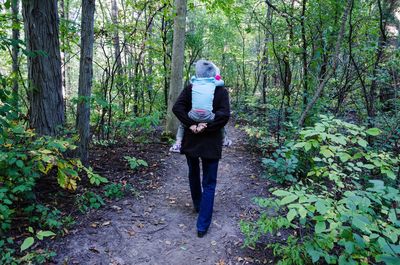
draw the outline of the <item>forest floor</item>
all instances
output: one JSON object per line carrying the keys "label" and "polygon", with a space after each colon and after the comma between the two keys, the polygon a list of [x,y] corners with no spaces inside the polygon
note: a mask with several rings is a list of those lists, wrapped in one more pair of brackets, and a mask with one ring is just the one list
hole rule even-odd
{"label": "forest floor", "polygon": [[267,180],[259,178],[261,171],[259,155],[251,152],[242,131],[230,125],[228,130],[234,144],[229,148],[225,148],[219,167],[217,187],[212,225],[204,238],[198,238],[196,234],[196,220],[197,216],[192,207],[187,176],[187,164],[184,156],[177,154],[168,154],[168,145],[160,145],[160,154],[165,156],[159,160],[161,164],[154,173],[157,182],[152,189],[141,191],[138,196],[126,198],[116,201],[105,207],[87,214],[69,234],[55,242],[51,247],[57,254],[54,261],[58,264],[173,264],[181,265],[192,264],[273,264],[273,257],[269,251],[261,250],[256,251],[248,248],[242,248],[244,237],[240,230],[240,219],[250,219],[258,213],[258,207],[252,203],[252,198],[256,196],[265,195],[270,185]]}

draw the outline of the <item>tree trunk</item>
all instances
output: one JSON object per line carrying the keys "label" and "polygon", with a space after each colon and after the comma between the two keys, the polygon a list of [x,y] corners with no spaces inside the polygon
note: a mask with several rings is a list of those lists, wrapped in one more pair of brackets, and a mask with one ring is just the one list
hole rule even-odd
{"label": "tree trunk", "polygon": [[[62,47],[61,52],[61,57],[62,65],[61,69],[62,75],[62,89],[64,101],[64,106],[65,112],[67,112],[68,96],[69,95],[67,85],[67,65],[68,59],[67,61],[68,56],[67,49],[68,36],[66,39],[66,33],[61,32],[60,34],[61,46]],[[67,2],[66,4],[64,0],[60,0],[60,18],[63,19],[63,23],[67,23],[68,17],[68,9],[69,4],[68,1],[70,0],[65,1]]]}
{"label": "tree trunk", "polygon": [[[13,94],[13,102],[14,106],[18,111],[19,89],[18,81],[19,69],[18,57],[19,53],[19,44],[17,44],[12,46],[12,67],[13,85],[12,90]],[[20,36],[19,27],[19,20],[18,16],[19,10],[19,0],[12,0],[11,2],[12,14],[12,39],[15,41],[19,41]]]}
{"label": "tree trunk", "polygon": [[174,19],[174,25],[173,44],[172,57],[171,76],[169,92],[167,113],[166,132],[171,133],[176,131],[178,127],[178,121],[172,112],[172,108],[179,94],[182,89],[183,81],[184,53],[185,43],[186,10],[187,10],[186,0],[175,0],[176,15]]}
{"label": "tree trunk", "polygon": [[303,110],[305,109],[308,103],[308,72],[307,51],[307,43],[306,36],[305,21],[307,0],[303,0],[302,7],[301,22],[301,26],[302,46],[303,50],[302,52],[303,72]]}
{"label": "tree trunk", "polygon": [[31,127],[35,128],[37,133],[41,135],[55,135],[58,127],[63,125],[64,121],[64,104],[62,94],[61,65],[59,34],[58,26],[59,22],[57,10],[57,0],[50,0],[46,1],[36,0],[30,0],[28,1],[23,1],[23,11],[26,40],[26,46],[28,51],[38,53],[34,56],[28,56],[28,70],[30,109],[30,123]]}
{"label": "tree trunk", "polygon": [[332,68],[325,73],[323,78],[320,82],[315,92],[313,97],[306,107],[301,116],[298,123],[298,127],[302,127],[307,116],[309,112],[313,107],[320,96],[322,91],[333,74],[336,69],[338,61],[338,58],[340,50],[340,46],[344,37],[346,21],[353,4],[353,0],[347,0],[347,5],[344,11],[341,22],[341,26],[336,43],[335,48],[333,55],[333,63]]}
{"label": "tree trunk", "polygon": [[168,41],[167,36],[168,32],[166,16],[164,15],[163,14],[162,21],[162,25],[161,29],[163,54],[163,58],[164,82],[164,96],[165,108],[167,111],[168,105],[168,94],[169,90],[168,88],[169,80],[168,75],[169,77],[168,68],[169,70],[168,63]]}
{"label": "tree trunk", "polygon": [[93,54],[94,32],[94,22],[95,0],[82,0],[82,12],[81,35],[81,51],[80,62],[79,83],[78,96],[79,100],[77,108],[77,128],[80,137],[79,150],[81,160],[84,165],[88,165],[88,147],[90,139],[90,102],[93,72]]}
{"label": "tree trunk", "polygon": [[115,79],[116,79],[116,86],[118,93],[120,93],[122,97],[122,99],[121,103],[122,113],[125,114],[125,93],[122,82],[123,72],[122,64],[121,51],[120,44],[119,31],[118,24],[119,26],[118,16],[119,10],[118,5],[116,0],[112,0],[112,7],[111,18],[114,25],[115,26],[116,26],[113,39],[114,49],[115,62],[116,66],[116,71],[117,75]]}

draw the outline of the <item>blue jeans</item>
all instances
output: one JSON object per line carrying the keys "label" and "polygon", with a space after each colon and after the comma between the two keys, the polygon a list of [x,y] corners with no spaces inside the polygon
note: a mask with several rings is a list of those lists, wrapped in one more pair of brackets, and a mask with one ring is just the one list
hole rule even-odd
{"label": "blue jeans", "polygon": [[202,232],[207,231],[211,223],[213,208],[217,176],[218,165],[219,161],[218,159],[209,159],[201,158],[202,162],[203,174],[202,182],[200,182],[200,171],[199,158],[197,158],[186,156],[189,169],[189,182],[191,193],[191,195],[195,209],[199,211],[199,215],[197,221],[197,230]]}

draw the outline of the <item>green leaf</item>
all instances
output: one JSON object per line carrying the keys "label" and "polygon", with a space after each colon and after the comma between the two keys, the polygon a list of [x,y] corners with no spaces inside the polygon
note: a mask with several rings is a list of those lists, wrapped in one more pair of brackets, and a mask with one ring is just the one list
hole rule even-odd
{"label": "green leaf", "polygon": [[307,142],[304,147],[305,151],[307,152],[311,149],[312,145],[310,142]]}
{"label": "green leaf", "polygon": [[22,252],[23,251],[27,249],[32,246],[34,242],[34,238],[33,237],[29,237],[25,239],[22,244],[20,248]]}
{"label": "green leaf", "polygon": [[19,160],[17,160],[16,163],[16,165],[20,168],[24,167],[24,165],[23,161]]}
{"label": "green leaf", "polygon": [[300,148],[304,147],[306,143],[304,142],[300,142],[296,144],[292,147],[296,148]]}
{"label": "green leaf", "polygon": [[292,195],[292,193],[284,190],[277,190],[272,193],[272,194],[276,196],[281,197]]}
{"label": "green leaf", "polygon": [[370,224],[370,222],[367,217],[360,215],[356,215],[352,220],[352,225],[359,229],[363,231],[367,228],[365,227]]}
{"label": "green leaf", "polygon": [[358,139],[358,141],[357,141],[359,145],[365,148],[366,146],[367,148],[368,142],[363,139]]}
{"label": "green leaf", "polygon": [[384,174],[386,174],[386,176],[394,180],[396,179],[396,175],[395,174],[392,170],[386,169],[381,169],[381,172]]}
{"label": "green leaf", "polygon": [[308,251],[307,249],[307,253],[311,256],[313,264],[314,263],[315,263],[320,259],[321,255],[321,253],[313,249],[309,249]]}
{"label": "green leaf", "polygon": [[328,210],[328,209],[324,201],[322,200],[318,200],[315,205],[318,212],[322,214],[323,216]]}
{"label": "green leaf", "polygon": [[285,197],[280,201],[280,205],[285,205],[290,203],[298,199],[298,196],[293,194],[294,195],[290,195],[286,197]]}
{"label": "green leaf", "polygon": [[396,265],[400,264],[400,258],[398,257],[387,255],[379,255],[376,257],[376,261],[379,262],[385,262],[386,265]]}
{"label": "green leaf", "polygon": [[292,208],[293,209],[290,209],[287,215],[287,220],[290,222],[295,218],[297,214],[296,210]]}
{"label": "green leaf", "polygon": [[343,152],[342,153],[338,153],[338,155],[340,159],[343,163],[347,162],[350,158],[351,160],[351,156],[347,153]]}
{"label": "green leaf", "polygon": [[322,149],[321,149],[320,153],[325,157],[327,158],[332,157],[335,155],[328,149],[326,148]]}
{"label": "green leaf", "polygon": [[372,136],[375,136],[380,135],[382,131],[378,128],[371,128],[367,130],[366,133]]}
{"label": "green leaf", "polygon": [[38,239],[42,240],[45,237],[55,236],[56,234],[54,232],[50,231],[39,231],[38,233],[37,231],[36,237],[37,235]]}
{"label": "green leaf", "polygon": [[315,233],[319,234],[325,231],[326,229],[326,225],[324,221],[320,221],[322,222],[317,222],[315,226]]}

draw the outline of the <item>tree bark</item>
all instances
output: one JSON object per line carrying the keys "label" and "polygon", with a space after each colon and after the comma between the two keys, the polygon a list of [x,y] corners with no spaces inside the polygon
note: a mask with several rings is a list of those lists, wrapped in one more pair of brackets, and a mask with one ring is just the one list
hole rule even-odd
{"label": "tree bark", "polygon": [[114,25],[115,26],[116,26],[113,39],[114,48],[115,64],[117,76],[116,77],[116,82],[115,82],[118,93],[120,93],[122,97],[121,105],[122,111],[122,112],[125,116],[125,105],[126,97],[122,82],[123,73],[122,62],[120,43],[119,30],[118,26],[119,24],[118,17],[119,11],[118,4],[116,0],[113,0],[112,3],[111,18]]}
{"label": "tree bark", "polygon": [[22,1],[27,50],[37,54],[28,57],[28,70],[30,109],[30,123],[31,127],[35,128],[37,133],[41,135],[55,135],[59,126],[62,126],[64,122],[64,104],[62,94],[61,62],[59,36],[59,31],[58,27],[59,21],[57,10],[57,0],[50,0],[46,1],[36,0],[31,0],[27,1]]}
{"label": "tree bark", "polygon": [[94,32],[94,22],[95,0],[82,0],[82,12],[81,35],[81,51],[80,64],[79,81],[78,96],[79,100],[77,108],[77,128],[80,137],[79,150],[81,160],[84,165],[88,165],[89,159],[88,147],[90,139],[90,101],[92,84],[93,74],[93,54]]}
{"label": "tree bark", "polygon": [[168,69],[169,71],[168,62],[168,32],[167,23],[168,23],[165,15],[162,16],[161,29],[162,42],[163,54],[163,58],[164,82],[164,96],[165,108],[167,111],[168,107],[168,96],[169,90],[168,86],[169,82],[169,76]]}
{"label": "tree bark", "polygon": [[169,92],[168,101],[167,117],[166,128],[166,133],[171,133],[176,131],[178,127],[178,121],[172,112],[172,108],[179,94],[182,89],[183,83],[184,52],[185,44],[185,38],[186,16],[187,7],[186,0],[175,0],[175,5],[176,15],[174,19],[174,23],[173,46],[172,55],[171,76]]}
{"label": "tree bark", "polygon": [[307,51],[307,42],[306,38],[305,19],[306,13],[307,0],[303,0],[302,6],[301,21],[301,26],[302,46],[303,50],[302,52],[303,72],[303,109],[305,109],[308,103],[308,72]]}
{"label": "tree bark", "polygon": [[[19,72],[19,64],[18,60],[19,50],[19,43],[16,44],[12,46],[12,71],[13,81],[12,92],[13,104],[17,111],[18,110],[19,90],[18,78]],[[12,39],[15,41],[19,41],[20,38],[19,23],[20,22],[18,17],[19,11],[19,0],[12,0],[11,2],[12,14]]]}

